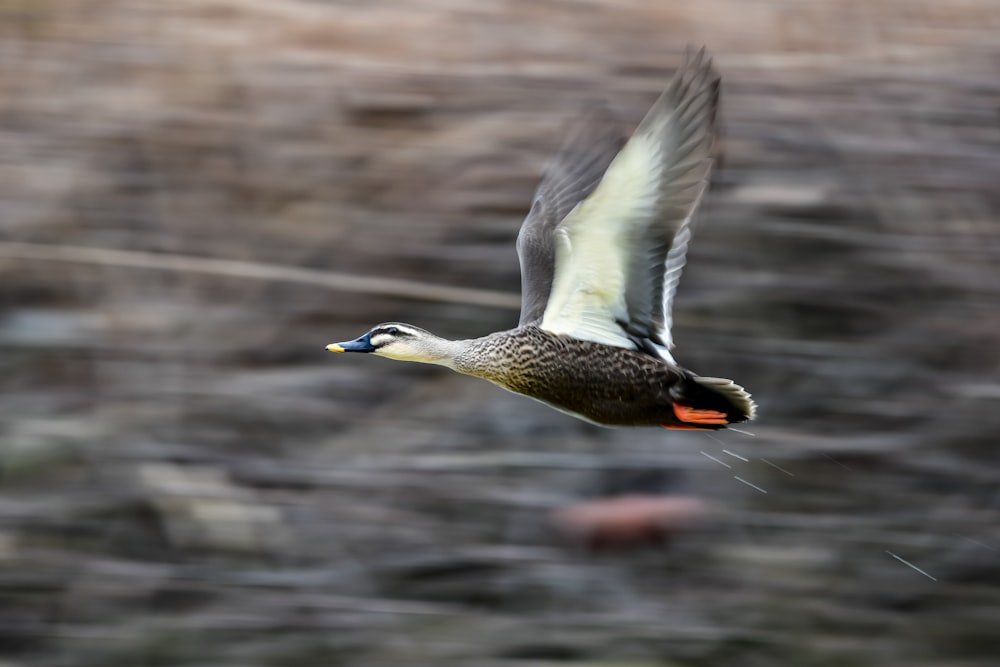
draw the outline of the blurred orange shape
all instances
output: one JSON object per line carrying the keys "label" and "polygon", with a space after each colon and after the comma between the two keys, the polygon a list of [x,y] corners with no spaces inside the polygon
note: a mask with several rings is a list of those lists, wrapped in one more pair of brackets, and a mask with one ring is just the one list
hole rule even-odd
{"label": "blurred orange shape", "polygon": [[662,541],[676,531],[691,525],[705,516],[708,510],[706,503],[697,498],[647,495],[630,495],[603,499],[571,506],[558,511],[554,515],[555,524],[566,535],[591,547],[627,547]]}

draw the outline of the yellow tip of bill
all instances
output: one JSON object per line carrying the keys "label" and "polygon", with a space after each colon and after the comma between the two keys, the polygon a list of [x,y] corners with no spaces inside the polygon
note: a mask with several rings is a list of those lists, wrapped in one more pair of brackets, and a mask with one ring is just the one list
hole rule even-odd
{"label": "yellow tip of bill", "polygon": [[331,344],[326,346],[326,350],[332,352],[345,352],[344,348],[337,344]]}

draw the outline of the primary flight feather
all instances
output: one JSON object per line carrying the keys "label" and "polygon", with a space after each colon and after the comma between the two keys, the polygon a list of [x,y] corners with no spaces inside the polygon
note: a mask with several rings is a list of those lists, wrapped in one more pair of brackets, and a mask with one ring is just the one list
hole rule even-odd
{"label": "primary flight feather", "polygon": [[675,363],[672,355],[671,310],[690,235],[691,220],[708,184],[713,161],[720,80],[703,50],[687,59],[627,142],[607,113],[593,112],[576,125],[547,168],[517,239],[522,281],[522,309],[518,328],[475,339],[450,341],[403,322],[381,324],[354,341],[327,346],[333,352],[365,352],[396,359],[443,365],[462,373],[477,376],[588,421],[605,425],[655,425],[685,429],[718,429],[754,418],[756,409],[748,393],[729,379],[701,377]]}

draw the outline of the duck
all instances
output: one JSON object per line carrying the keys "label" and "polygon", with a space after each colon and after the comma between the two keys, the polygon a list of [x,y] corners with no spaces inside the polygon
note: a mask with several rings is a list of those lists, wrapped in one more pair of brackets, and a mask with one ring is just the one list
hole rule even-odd
{"label": "duck", "polygon": [[515,242],[521,270],[521,312],[516,328],[465,340],[448,340],[409,323],[391,322],[376,325],[358,339],[327,345],[329,352],[369,354],[396,360],[440,365],[531,398],[570,415],[601,426],[656,426],[684,430],[718,430],[756,418],[756,405],[748,392],[730,379],[700,376],[677,363],[673,357],[672,306],[691,236],[692,221],[708,186],[715,158],[721,78],[703,49],[685,54],[684,61],[631,136],[626,139],[605,110],[592,111],[572,126],[546,168]]}

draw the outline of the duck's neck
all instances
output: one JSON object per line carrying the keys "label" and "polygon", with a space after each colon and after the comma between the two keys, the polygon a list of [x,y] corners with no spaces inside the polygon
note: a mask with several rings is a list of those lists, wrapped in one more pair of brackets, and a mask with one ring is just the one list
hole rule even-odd
{"label": "duck's neck", "polygon": [[400,360],[434,364],[444,366],[463,374],[472,375],[492,380],[496,374],[497,368],[495,356],[497,345],[491,340],[496,334],[474,339],[450,340],[433,335],[428,336],[402,354],[398,353],[387,355]]}
{"label": "duck's neck", "polygon": [[502,357],[505,350],[503,345],[498,341],[503,339],[497,334],[492,334],[479,338],[455,341],[448,341],[456,346],[457,352],[448,366],[459,373],[475,376],[491,381],[498,381],[498,373],[503,369]]}
{"label": "duck's neck", "polygon": [[465,340],[451,340],[435,336],[431,336],[420,341],[418,357],[411,359],[403,359],[425,363],[441,365],[458,371],[459,360],[468,349],[473,341]]}

